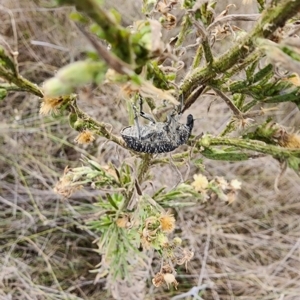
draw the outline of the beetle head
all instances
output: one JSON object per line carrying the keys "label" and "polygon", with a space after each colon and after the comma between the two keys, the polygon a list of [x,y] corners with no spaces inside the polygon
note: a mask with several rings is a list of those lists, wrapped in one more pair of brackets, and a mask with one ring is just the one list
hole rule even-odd
{"label": "beetle head", "polygon": [[193,115],[189,114],[187,117],[187,121],[186,125],[189,127],[190,131],[191,132],[193,128],[194,124],[194,120]]}

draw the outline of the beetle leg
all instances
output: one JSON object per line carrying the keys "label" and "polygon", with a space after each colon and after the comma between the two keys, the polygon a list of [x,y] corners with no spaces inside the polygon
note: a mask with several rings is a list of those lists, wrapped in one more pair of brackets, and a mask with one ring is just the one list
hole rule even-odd
{"label": "beetle leg", "polygon": [[140,112],[140,116],[148,120],[154,124],[157,122],[155,120],[151,115],[144,112],[143,111],[143,101],[141,95],[139,98]]}
{"label": "beetle leg", "polygon": [[133,104],[134,118],[134,122],[137,129],[138,135],[138,139],[141,139],[141,132],[139,123],[138,119],[138,115],[136,106],[134,105]]}
{"label": "beetle leg", "polygon": [[164,129],[165,130],[168,132],[170,131],[170,126],[172,119],[172,118],[169,114],[167,117],[167,121],[165,122]]}
{"label": "beetle leg", "polygon": [[182,113],[182,112],[184,105],[184,98],[182,93],[181,95],[181,101],[180,102],[178,115],[181,115]]}

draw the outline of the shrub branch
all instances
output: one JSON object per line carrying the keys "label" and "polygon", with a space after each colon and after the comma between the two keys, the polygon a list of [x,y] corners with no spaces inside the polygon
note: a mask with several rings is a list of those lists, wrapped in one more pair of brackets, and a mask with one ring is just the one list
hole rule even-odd
{"label": "shrub branch", "polygon": [[214,61],[212,65],[194,69],[192,73],[187,77],[186,77],[181,86],[181,89],[185,99],[186,99],[193,90],[199,86],[205,84],[210,80],[214,78],[219,74],[224,72],[233,67],[236,63],[250,55],[255,49],[255,40],[258,38],[272,38],[273,35],[276,29],[284,26],[286,21],[295,15],[300,10],[300,1],[284,0],[279,2],[276,6],[270,7],[264,11],[252,31],[239,41],[226,53]]}

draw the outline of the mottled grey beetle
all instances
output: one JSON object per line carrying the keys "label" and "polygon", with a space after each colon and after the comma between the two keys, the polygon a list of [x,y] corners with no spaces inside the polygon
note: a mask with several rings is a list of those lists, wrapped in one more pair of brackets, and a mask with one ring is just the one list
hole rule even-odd
{"label": "mottled grey beetle", "polygon": [[121,134],[128,147],[138,152],[151,153],[161,153],[170,152],[186,142],[190,136],[195,121],[190,113],[187,117],[187,123],[183,124],[178,122],[181,115],[183,102],[181,105],[179,112],[175,111],[168,115],[166,122],[156,122],[152,116],[143,112],[142,104],[142,100],[140,97],[140,116],[150,121],[150,123],[146,125],[140,125],[138,121],[138,115],[136,107],[133,107],[135,115],[134,119],[135,125],[126,127],[121,130]]}

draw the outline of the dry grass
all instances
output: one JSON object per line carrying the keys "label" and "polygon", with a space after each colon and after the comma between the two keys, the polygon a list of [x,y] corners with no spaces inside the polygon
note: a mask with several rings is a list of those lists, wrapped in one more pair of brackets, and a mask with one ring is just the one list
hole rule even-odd
{"label": "dry grass", "polygon": [[[94,275],[89,272],[100,260],[99,255],[92,250],[96,247],[91,243],[96,237],[89,231],[82,228],[83,220],[94,212],[93,204],[99,192],[91,190],[80,191],[67,201],[62,201],[53,193],[52,188],[66,165],[78,167],[81,153],[93,155],[100,164],[110,161],[118,165],[125,157],[130,160],[128,154],[100,138],[86,149],[74,146],[73,140],[77,134],[69,128],[66,116],[43,118],[38,115],[39,99],[24,93],[9,95],[0,105],[0,171],[0,300],[19,299],[112,299],[105,290],[105,279],[94,285]],[[178,231],[186,244],[193,248],[196,256],[189,265],[187,273],[183,268],[178,270],[180,283],[177,295],[203,283],[211,285],[202,295],[203,299],[232,299],[295,300],[300,298],[300,205],[299,196],[300,192],[299,177],[292,171],[286,172],[279,183],[280,193],[275,193],[273,184],[280,171],[279,164],[270,158],[261,158],[252,161],[235,163],[204,161],[207,176],[224,176],[228,179],[237,178],[243,183],[243,189],[237,201],[231,206],[219,202],[177,210],[176,214]],[[14,49],[18,49],[21,73],[38,83],[53,75],[57,68],[80,57],[84,41],[78,35],[66,16],[70,9],[46,9],[28,0],[1,0],[0,13],[3,24],[0,38],[5,40]],[[100,90],[90,87],[80,91],[81,106],[94,117],[111,124],[114,132],[118,132],[127,121],[125,108],[119,104],[117,91],[107,86]],[[110,282],[115,298],[124,299],[170,299],[176,292],[152,287],[149,277],[160,268],[149,253],[148,267],[137,270],[129,285],[123,282]],[[209,112],[206,111],[212,99],[206,99],[192,107],[195,117],[205,117],[197,123],[195,134],[202,132],[219,133],[228,121],[229,113],[221,101],[213,104]],[[167,184],[171,188],[178,180],[178,175],[171,166],[162,168],[158,166],[153,170],[153,187]],[[290,105],[279,110],[286,116],[281,122],[285,125],[292,126],[299,125],[299,111]],[[41,41],[54,44],[62,48],[32,45],[31,40]],[[17,39],[13,35],[12,25],[16,25]],[[190,176],[198,170],[192,168]]]}

